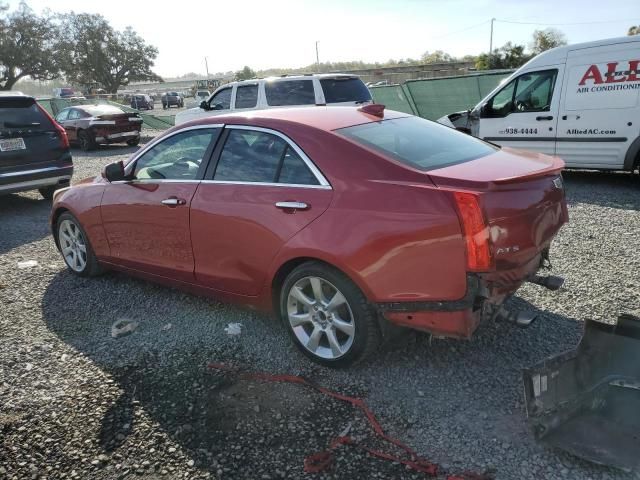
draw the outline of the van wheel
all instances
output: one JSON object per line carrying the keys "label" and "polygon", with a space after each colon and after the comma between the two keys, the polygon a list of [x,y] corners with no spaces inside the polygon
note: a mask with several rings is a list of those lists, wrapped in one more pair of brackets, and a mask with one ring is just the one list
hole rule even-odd
{"label": "van wheel", "polygon": [[352,281],[341,272],[320,262],[306,262],[292,271],[285,280],[280,293],[280,310],[282,319],[294,343],[300,351],[315,362],[328,367],[347,367],[363,360],[377,349],[381,341],[381,334],[377,320],[375,309],[371,306],[362,292]]}

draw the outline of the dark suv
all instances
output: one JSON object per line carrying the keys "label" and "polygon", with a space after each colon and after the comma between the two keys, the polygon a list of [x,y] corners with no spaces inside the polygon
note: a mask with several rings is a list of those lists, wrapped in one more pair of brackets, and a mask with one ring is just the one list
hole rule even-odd
{"label": "dark suv", "polygon": [[131,108],[134,108],[140,110],[144,109],[149,110],[154,109],[154,102],[152,98],[148,95],[144,94],[137,94],[132,96],[130,104]]}
{"label": "dark suv", "polygon": [[24,95],[19,92],[0,92],[0,194],[4,194],[32,190],[38,190],[44,198],[51,199],[55,190],[69,185],[73,171],[73,166],[66,132],[32,97]]}
{"label": "dark suv", "polygon": [[168,92],[163,94],[161,99],[162,103],[163,109],[169,108],[172,106],[176,106],[180,108],[184,106],[184,101],[182,97],[179,93],[175,92]]}

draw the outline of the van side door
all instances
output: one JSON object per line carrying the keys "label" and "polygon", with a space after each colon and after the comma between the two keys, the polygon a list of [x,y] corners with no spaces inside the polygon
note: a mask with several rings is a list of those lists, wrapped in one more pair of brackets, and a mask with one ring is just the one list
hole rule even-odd
{"label": "van side door", "polygon": [[640,137],[639,97],[640,93],[640,50],[637,43],[627,43],[601,46],[570,51],[567,58],[567,69],[563,89],[556,151],[559,156],[564,159],[568,167],[603,169],[632,169],[634,158],[626,158],[632,142]]}
{"label": "van side door", "polygon": [[504,146],[526,149],[547,154],[554,154],[561,81],[563,66],[558,65],[533,71],[523,72],[508,83],[491,97],[480,109],[480,120],[479,137]]}

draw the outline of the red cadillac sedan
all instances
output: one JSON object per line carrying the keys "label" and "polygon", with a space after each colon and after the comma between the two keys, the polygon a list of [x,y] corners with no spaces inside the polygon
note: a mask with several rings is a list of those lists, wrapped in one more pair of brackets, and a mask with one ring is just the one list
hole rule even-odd
{"label": "red cadillac sedan", "polygon": [[550,243],[567,218],[559,158],[501,148],[427,120],[371,105],[360,107],[270,109],[204,119],[174,127],[125,161],[108,165],[100,176],[56,192],[50,221],[56,244],[71,272],[81,276],[94,276],[107,269],[119,270],[154,281],[277,313],[300,351],[319,363],[330,366],[347,366],[374,352],[392,324],[428,331],[437,336],[469,338],[482,319],[500,310],[500,305],[526,281],[532,279],[548,256]]}

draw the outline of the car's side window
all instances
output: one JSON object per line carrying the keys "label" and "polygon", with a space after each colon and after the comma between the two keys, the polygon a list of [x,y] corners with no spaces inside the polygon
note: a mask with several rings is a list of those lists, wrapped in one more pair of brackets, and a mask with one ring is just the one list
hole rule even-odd
{"label": "car's side window", "polygon": [[319,183],[317,179],[294,149],[291,146],[287,146],[287,150],[283,159],[278,181],[280,183],[306,185],[318,185]]}
{"label": "car's side window", "polygon": [[276,135],[260,131],[237,129],[231,129],[219,159],[214,176],[214,180],[220,181],[278,183],[309,185],[318,185],[317,180],[294,149],[283,139]]}
{"label": "car's side window", "polygon": [[72,109],[69,111],[68,120],[72,120],[79,119],[80,117],[80,112],[76,109]]}
{"label": "car's side window", "polygon": [[69,111],[69,109],[63,109],[56,117],[56,121],[58,122],[62,122],[68,119]]}
{"label": "car's side window", "polygon": [[193,180],[197,178],[200,167],[211,144],[215,142],[220,132],[219,128],[192,129],[171,136],[152,147],[137,159],[131,177],[137,180]]}
{"label": "car's side window", "polygon": [[231,98],[232,88],[230,87],[222,90],[217,93],[210,99],[209,103],[210,109],[215,110],[223,110],[230,109]]}
{"label": "car's side window", "polygon": [[268,105],[273,106],[302,105],[310,105],[315,104],[315,94],[312,80],[281,80],[269,81],[265,83],[265,92]]}
{"label": "car's side window", "polygon": [[235,109],[249,108],[255,108],[257,104],[258,92],[258,85],[256,84],[254,85],[246,85],[238,86],[236,91]]}
{"label": "car's side window", "polygon": [[503,117],[511,113],[548,111],[550,107],[557,74],[556,69],[526,73],[521,75],[509,83],[492,98],[486,105],[482,112],[482,117]]}

